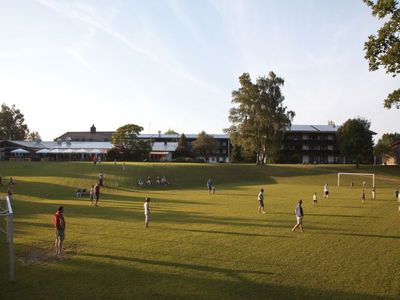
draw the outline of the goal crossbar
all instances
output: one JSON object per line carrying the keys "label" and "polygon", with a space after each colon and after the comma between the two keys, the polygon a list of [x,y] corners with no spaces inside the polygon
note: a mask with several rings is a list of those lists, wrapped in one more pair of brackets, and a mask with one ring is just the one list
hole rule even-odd
{"label": "goal crossbar", "polygon": [[373,173],[351,173],[339,172],[338,175],[338,186],[340,186],[340,175],[344,175],[361,176],[372,176],[373,185],[371,186],[375,187],[375,174]]}

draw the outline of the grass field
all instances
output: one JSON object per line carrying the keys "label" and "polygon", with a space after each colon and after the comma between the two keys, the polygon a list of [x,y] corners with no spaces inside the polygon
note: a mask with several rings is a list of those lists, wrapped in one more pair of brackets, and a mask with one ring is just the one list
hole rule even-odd
{"label": "grass field", "polygon": [[[8,283],[6,243],[2,234],[0,245],[0,299],[7,299],[270,299],[311,299],[315,298],[346,299],[400,299],[400,216],[393,192],[400,184],[400,167],[363,167],[356,171],[352,166],[334,165],[330,166],[276,165],[263,166],[224,164],[215,165],[195,164],[127,164],[125,169],[113,163],[97,166],[87,163],[30,163],[0,162],[0,173],[4,181],[12,175],[16,183],[14,196],[16,265],[17,283]],[[54,231],[51,219],[58,205],[64,205],[67,225],[64,255],[58,258],[53,254]],[[377,200],[371,201],[371,184],[368,178],[367,202],[361,205],[361,177],[343,179],[343,187],[336,187],[337,171],[356,172],[376,172]],[[96,180],[100,170],[104,173],[106,187],[101,190],[100,207],[90,206],[87,198],[74,198],[74,190],[79,187],[89,188]],[[167,187],[135,187],[135,180],[149,176],[165,175],[172,184]],[[294,208],[298,199],[303,199],[305,233],[290,231],[295,222]],[[146,196],[152,197],[150,228],[144,229],[143,201]],[[261,187],[265,190],[266,215],[257,214],[257,193]],[[206,190],[206,180],[211,177],[216,186],[216,195],[209,195]],[[330,184],[330,199],[322,198],[323,184]],[[319,207],[312,207],[312,195],[316,191],[319,197]],[[7,187],[1,186],[0,191],[3,197]],[[351,189],[350,182],[354,180],[355,186]]]}

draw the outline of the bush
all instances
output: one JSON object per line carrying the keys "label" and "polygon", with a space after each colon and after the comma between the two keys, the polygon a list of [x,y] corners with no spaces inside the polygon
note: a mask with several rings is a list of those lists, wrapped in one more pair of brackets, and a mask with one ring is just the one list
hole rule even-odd
{"label": "bush", "polygon": [[194,159],[189,157],[177,157],[173,159],[172,158],[172,162],[194,162]]}

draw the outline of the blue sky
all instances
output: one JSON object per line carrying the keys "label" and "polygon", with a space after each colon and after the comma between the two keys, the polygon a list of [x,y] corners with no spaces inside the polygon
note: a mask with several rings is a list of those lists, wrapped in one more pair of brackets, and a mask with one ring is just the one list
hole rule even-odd
{"label": "blue sky", "polygon": [[369,35],[376,32],[382,22],[371,16],[369,8],[360,0],[312,1],[302,0],[294,1],[236,1],[232,0],[210,1],[187,0],[183,1],[98,1],[2,0],[0,4],[0,102],[16,106],[21,109],[31,130],[39,131],[43,139],[50,140],[67,131],[86,131],[94,123],[98,130],[109,131],[128,123],[134,123],[144,127],[144,133],[165,131],[171,128],[181,133],[197,133],[203,130],[209,133],[220,133],[229,126],[228,113],[231,106],[231,91],[238,88],[238,77],[244,72],[249,72],[253,79],[272,71],[285,79],[285,105],[296,113],[293,124],[327,124],[329,119],[340,125],[349,118],[361,116],[371,121],[371,128],[380,135],[387,132],[400,132],[399,111],[383,109],[383,100],[389,92],[398,87],[400,81],[380,71],[369,73],[367,62],[364,58],[363,45]]}

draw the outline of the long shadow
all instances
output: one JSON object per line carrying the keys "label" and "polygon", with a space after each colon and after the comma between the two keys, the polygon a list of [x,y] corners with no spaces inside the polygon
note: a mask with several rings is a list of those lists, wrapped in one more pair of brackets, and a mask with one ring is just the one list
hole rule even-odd
{"label": "long shadow", "polygon": [[230,235],[237,236],[257,237],[272,237],[287,238],[291,238],[290,236],[278,235],[257,234],[253,233],[234,232],[228,231],[204,230],[188,229],[187,229],[178,229],[174,228],[169,230],[179,231],[192,232],[199,233],[218,234]]}
{"label": "long shadow", "polygon": [[369,234],[355,233],[331,233],[334,235],[348,236],[357,237],[370,237],[375,238],[392,239],[400,239],[400,236],[388,235]]}

